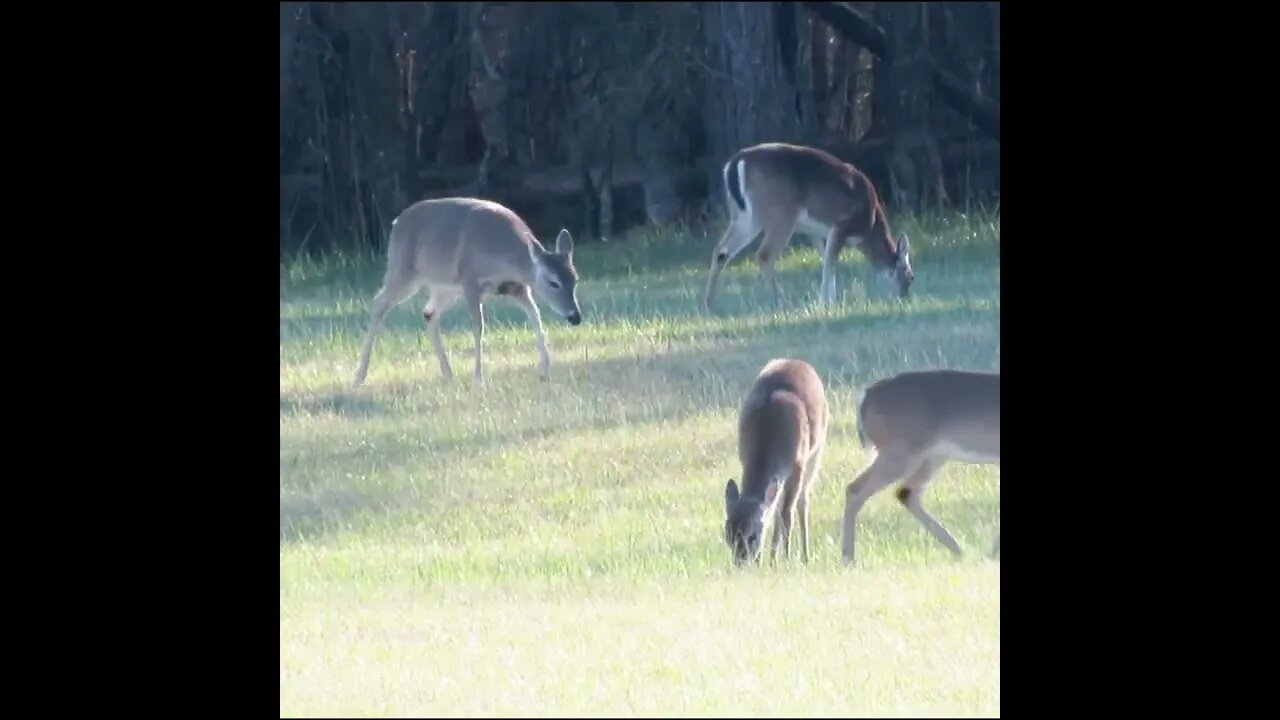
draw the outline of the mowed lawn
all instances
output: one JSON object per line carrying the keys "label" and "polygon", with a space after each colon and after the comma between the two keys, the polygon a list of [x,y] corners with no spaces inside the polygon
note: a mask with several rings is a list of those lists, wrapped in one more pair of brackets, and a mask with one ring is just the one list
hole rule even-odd
{"label": "mowed lawn", "polygon": [[[887,491],[870,500],[860,517],[857,566],[844,569],[839,554],[844,488],[868,462],[856,435],[854,399],[867,382],[908,369],[939,366],[999,370],[999,220],[959,216],[898,223],[910,233],[917,278],[913,299],[904,303],[864,286],[867,263],[850,249],[840,269],[841,305],[826,308],[815,301],[820,268],[816,251],[798,236],[778,267],[789,305],[775,313],[757,276],[752,246],[722,276],[717,317],[699,312],[714,236],[641,234],[607,244],[579,244],[577,255],[584,323],[575,329],[542,305],[553,360],[550,380],[538,381],[533,336],[521,311],[499,301],[486,307],[485,388],[473,387],[472,320],[461,302],[442,321],[456,379],[445,384],[423,329],[424,292],[392,312],[375,348],[365,387],[349,389],[370,306],[384,269],[381,255],[281,264],[280,423],[280,712],[286,716],[504,716],[997,715],[1000,710],[1000,564],[987,557],[999,529],[999,470],[953,463],[941,472],[924,503],[968,551],[956,562]],[[725,482],[738,477],[735,412],[759,367],[780,355],[808,359],[825,381],[835,424],[811,507],[813,562],[733,571],[722,538]]]}

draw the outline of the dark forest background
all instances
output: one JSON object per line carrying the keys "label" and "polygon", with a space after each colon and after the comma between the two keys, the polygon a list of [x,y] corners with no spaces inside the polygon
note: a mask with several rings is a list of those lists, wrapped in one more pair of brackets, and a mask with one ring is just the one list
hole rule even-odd
{"label": "dark forest background", "polygon": [[280,253],[382,248],[393,217],[415,200],[448,195],[476,195],[501,201],[524,216],[541,238],[567,226],[580,242],[619,237],[636,226],[706,228],[724,214],[720,169],[729,153],[763,140],[816,144],[861,167],[880,188],[891,214],[997,205],[999,196],[1000,7],[998,2],[896,3],[721,2],[689,3],[564,2],[374,3],[289,2],[280,4]]}

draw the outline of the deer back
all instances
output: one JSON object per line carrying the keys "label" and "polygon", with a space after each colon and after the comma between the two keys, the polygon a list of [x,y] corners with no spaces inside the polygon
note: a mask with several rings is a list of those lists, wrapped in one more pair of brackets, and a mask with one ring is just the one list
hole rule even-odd
{"label": "deer back", "polygon": [[530,244],[541,247],[524,221],[511,210],[497,203],[475,198],[443,198],[422,201],[410,206],[397,219],[392,229],[391,252],[399,255],[399,260],[410,264],[415,275],[435,283],[459,286],[468,281],[485,284],[513,281],[530,284],[535,269],[529,251]]}
{"label": "deer back", "polygon": [[903,373],[877,382],[866,390],[858,405],[858,433],[864,444],[886,451],[917,454],[932,453],[984,462],[998,459],[1000,447],[1000,374],[954,370],[929,370]]}
{"label": "deer back", "polygon": [[868,177],[854,166],[818,148],[780,143],[768,143],[743,149],[734,156],[730,175],[744,172],[742,185],[750,199],[751,209],[763,218],[786,217],[798,212],[800,224],[812,230],[840,226],[845,233],[863,238],[861,249],[877,267],[890,267],[896,259],[899,245],[892,235],[884,208],[878,193]]}
{"label": "deer back", "polygon": [[803,360],[778,359],[770,362],[761,370],[743,401],[739,414],[739,457],[743,470],[743,494],[759,497],[770,480],[789,475],[796,462],[808,457],[825,440],[828,418],[828,412],[823,384],[815,370]]}

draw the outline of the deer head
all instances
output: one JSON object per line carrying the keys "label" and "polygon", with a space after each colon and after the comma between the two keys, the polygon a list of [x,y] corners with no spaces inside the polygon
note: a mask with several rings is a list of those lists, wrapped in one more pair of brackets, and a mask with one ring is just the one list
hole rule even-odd
{"label": "deer head", "polygon": [[577,326],[582,322],[581,310],[576,295],[576,284],[579,276],[573,263],[573,240],[567,229],[561,229],[557,237],[555,250],[551,252],[540,249],[533,243],[529,243],[529,253],[535,268],[533,287],[538,296],[545,300],[555,312],[566,318],[570,325]]}

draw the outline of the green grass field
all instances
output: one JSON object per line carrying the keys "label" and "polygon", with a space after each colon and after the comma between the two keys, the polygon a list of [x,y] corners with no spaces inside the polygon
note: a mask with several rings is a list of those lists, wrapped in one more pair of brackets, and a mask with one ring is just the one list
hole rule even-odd
{"label": "green grass field", "polygon": [[[381,256],[281,264],[280,419],[280,712],[286,716],[748,716],[752,715],[993,716],[1000,712],[999,562],[986,559],[999,528],[998,468],[949,464],[932,487],[924,503],[968,551],[957,562],[885,491],[871,500],[860,517],[857,567],[841,567],[839,530],[844,488],[867,463],[856,437],[853,400],[861,386],[886,375],[929,366],[999,369],[999,220],[955,217],[899,223],[911,236],[917,283],[909,303],[863,289],[867,265],[849,250],[839,273],[844,302],[830,309],[815,302],[820,268],[816,252],[799,237],[778,266],[790,306],[775,314],[757,277],[752,246],[722,276],[717,318],[699,312],[714,237],[638,236],[604,245],[580,243],[576,254],[584,323],[575,329],[542,306],[553,361],[550,380],[538,381],[533,337],[521,311],[499,301],[486,306],[485,388],[472,387],[472,320],[461,302],[442,321],[456,380],[445,384],[423,329],[425,292],[393,311],[374,351],[366,386],[355,392],[349,386],[383,266]],[[811,361],[825,381],[835,424],[811,507],[813,562],[733,571],[721,537],[725,480],[737,477],[736,407],[760,366],[778,355]]]}

